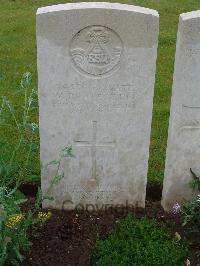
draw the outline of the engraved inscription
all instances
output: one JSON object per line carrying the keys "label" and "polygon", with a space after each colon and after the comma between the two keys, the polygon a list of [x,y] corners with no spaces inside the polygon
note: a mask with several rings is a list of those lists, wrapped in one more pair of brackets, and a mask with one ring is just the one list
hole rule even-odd
{"label": "engraved inscription", "polygon": [[190,47],[192,48],[188,48],[186,51],[186,56],[192,57],[190,56],[196,56],[200,54],[200,48],[196,47]]}
{"label": "engraved inscription", "polygon": [[182,106],[184,114],[184,124],[185,125],[181,126],[180,130],[195,130],[200,129],[200,115],[199,110],[200,112],[200,106],[192,105],[190,105],[182,104]]}
{"label": "engraved inscription", "polygon": [[97,85],[88,86],[88,84],[82,82],[80,83],[73,83],[65,84],[61,86],[58,85],[58,88],[55,92],[52,102],[53,105],[58,106],[63,106],[68,109],[68,112],[73,113],[78,113],[101,112],[116,112],[120,113],[125,112],[130,112],[134,110],[136,102],[136,92],[135,85],[130,83],[118,84],[107,84],[107,86]]}
{"label": "engraved inscription", "polygon": [[115,147],[115,141],[99,142],[97,142],[97,121],[92,121],[93,127],[93,137],[91,141],[80,140],[76,140],[75,142],[77,146],[82,147],[91,147],[92,151],[92,179],[94,180],[98,179],[96,177],[96,163],[97,165],[96,158],[96,148],[99,147]]}
{"label": "engraved inscription", "polygon": [[94,76],[100,76],[104,74],[108,73],[114,70],[119,64],[122,51],[122,42],[120,38],[117,33],[110,29],[106,27],[102,26],[90,26],[83,29],[76,34],[73,38],[71,42],[70,49],[70,54],[75,67],[80,71]]}

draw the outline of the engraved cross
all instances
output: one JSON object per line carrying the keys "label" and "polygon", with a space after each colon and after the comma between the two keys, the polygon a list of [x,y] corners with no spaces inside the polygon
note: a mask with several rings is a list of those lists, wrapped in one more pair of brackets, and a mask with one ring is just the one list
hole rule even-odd
{"label": "engraved cross", "polygon": [[75,142],[78,147],[91,147],[92,155],[92,179],[96,180],[96,170],[97,166],[96,157],[96,148],[99,147],[115,147],[115,141],[97,142],[97,121],[92,121],[93,128],[93,132],[92,139],[91,141],[83,140],[76,140]]}

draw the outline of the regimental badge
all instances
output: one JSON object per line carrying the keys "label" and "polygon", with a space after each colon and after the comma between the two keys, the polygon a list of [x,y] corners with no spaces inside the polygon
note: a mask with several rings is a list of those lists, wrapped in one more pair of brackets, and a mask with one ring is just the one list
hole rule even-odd
{"label": "regimental badge", "polygon": [[100,76],[115,70],[119,65],[122,52],[122,42],[120,38],[117,33],[110,29],[106,27],[102,26],[90,26],[85,28],[80,31],[73,37],[70,48],[70,52],[74,65],[79,71],[95,76]]}

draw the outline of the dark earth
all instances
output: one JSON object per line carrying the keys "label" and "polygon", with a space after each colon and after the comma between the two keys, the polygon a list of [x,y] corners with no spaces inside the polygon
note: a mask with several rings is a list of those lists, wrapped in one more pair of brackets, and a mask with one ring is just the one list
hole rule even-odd
{"label": "dark earth", "polygon": [[[162,187],[158,186],[148,186],[147,191],[146,208],[144,209],[139,208],[133,209],[122,208],[106,210],[106,211],[92,212],[66,211],[51,210],[53,214],[51,218],[35,232],[30,232],[30,238],[32,242],[31,248],[28,254],[24,254],[28,259],[20,265],[25,266],[83,266],[92,266],[92,253],[95,243],[97,232],[99,233],[101,237],[105,237],[113,228],[118,220],[124,217],[129,213],[134,214],[136,218],[141,218],[145,216],[151,219],[156,219],[159,223],[167,225],[173,237],[177,231],[182,240],[188,244],[190,252],[188,259],[190,262],[189,266],[200,266],[200,259],[195,255],[197,248],[191,241],[192,238],[187,227],[182,227],[181,222],[181,217],[178,215],[164,213],[160,203]],[[27,185],[21,189],[30,198],[23,208],[27,210],[33,206],[35,198],[34,197],[37,190],[35,186]]]}

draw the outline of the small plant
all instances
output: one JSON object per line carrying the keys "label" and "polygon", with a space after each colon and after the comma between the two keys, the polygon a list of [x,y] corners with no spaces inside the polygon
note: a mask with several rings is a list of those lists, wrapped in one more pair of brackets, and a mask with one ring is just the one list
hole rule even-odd
{"label": "small plant", "polygon": [[[35,88],[32,88],[32,78],[30,73],[24,73],[18,89],[16,93],[23,97],[24,101],[23,106],[18,107],[14,107],[11,101],[5,96],[0,98],[0,130],[7,132],[11,132],[13,137],[12,141],[7,139],[8,138],[1,139],[0,146],[0,181],[4,186],[11,185],[15,185],[16,181],[19,184],[30,179],[30,180],[37,179],[39,175],[39,173],[36,176],[34,168],[32,171],[33,159],[38,153],[38,147],[39,149],[38,140],[38,125],[35,121],[31,121],[34,113],[37,112],[38,105],[37,104],[37,92]],[[20,115],[17,114],[16,109],[21,109]]]}
{"label": "small plant", "polygon": [[[24,104],[21,109],[22,109],[21,116],[18,118],[16,110],[11,102],[5,96],[1,98],[0,107],[0,128],[7,130],[12,130],[13,134],[16,138],[15,145],[7,140],[1,141],[0,146],[0,266],[9,265],[20,265],[24,258],[22,254],[28,250],[31,244],[28,238],[28,231],[31,227],[33,229],[37,224],[46,222],[52,215],[51,211],[45,212],[39,211],[44,200],[52,200],[52,198],[48,196],[48,190],[46,195],[44,195],[39,187],[34,208],[26,213],[22,213],[21,209],[21,205],[27,201],[24,195],[19,191],[20,185],[24,182],[33,180],[34,171],[31,166],[32,166],[34,154],[38,154],[38,126],[36,122],[32,122],[33,111],[37,108],[37,94],[35,89],[31,88],[31,73],[25,73],[21,81],[19,88],[17,92],[23,95],[24,99]],[[59,182],[63,176],[63,174],[59,174],[61,161],[65,157],[73,157],[71,146],[63,149],[59,160],[52,161],[50,164],[56,165],[57,169],[56,174],[51,183],[50,187]]]}
{"label": "small plant", "polygon": [[174,238],[170,234],[166,228],[159,225],[154,221],[150,221],[146,219],[138,220],[129,215],[118,223],[114,231],[105,239],[97,238],[96,246],[94,252],[94,265],[100,266],[111,265],[115,266],[120,265],[127,266],[132,265],[139,266],[143,265],[147,266],[176,265],[183,265],[187,254],[187,249]]}
{"label": "small plant", "polygon": [[[31,116],[34,109],[37,109],[37,97],[36,90],[31,87],[31,73],[25,73],[22,78],[20,85],[16,92],[24,95],[24,103],[21,109],[22,109],[21,116],[17,117],[16,109],[8,98],[4,95],[0,100],[0,128],[5,131],[11,131],[15,139],[14,143],[7,139],[1,140],[0,147],[0,227],[0,265],[19,265],[18,262],[24,260],[21,251],[25,251],[30,245],[27,235],[28,228],[40,220],[35,219],[34,214],[37,210],[37,205],[34,211],[30,211],[26,214],[22,214],[20,207],[26,200],[23,194],[19,191],[19,187],[26,178],[28,168],[29,168],[32,155],[36,151],[37,153],[38,146],[34,141],[38,134],[38,126],[35,122],[31,122]],[[38,200],[35,201],[39,203],[39,196],[40,192],[38,192]]]}
{"label": "small plant", "polygon": [[22,214],[20,207],[26,200],[22,193],[19,192],[16,188],[12,190],[1,186],[0,189],[0,249],[0,265],[18,265],[24,258],[21,253],[25,251],[30,247],[30,243],[27,236],[27,232],[28,228],[36,222],[31,211],[26,214]]}
{"label": "small plant", "polygon": [[195,174],[192,170],[191,168],[190,171],[192,175],[191,188],[192,186],[193,190],[199,191],[200,193],[200,177]]}
{"label": "small plant", "polygon": [[[53,198],[48,196],[48,191],[44,195],[39,187],[34,208],[26,213],[21,213],[21,205],[27,201],[23,194],[18,190],[18,182],[13,189],[5,186],[0,187],[0,266],[9,265],[17,265],[24,260],[24,256],[22,254],[26,252],[29,248],[32,243],[29,241],[27,233],[30,228],[35,228],[36,225],[45,223],[49,218],[53,215],[51,211],[44,212],[40,211],[41,205],[44,200],[53,200]],[[72,151],[72,147],[67,147],[63,149],[59,159],[51,162],[50,161],[50,165],[56,165],[57,169],[56,174],[52,180],[49,189],[54,185],[58,183],[63,178],[63,174],[59,174],[61,161],[65,157],[73,157]]]}
{"label": "small plant", "polygon": [[195,243],[199,246],[199,250],[196,254],[200,256],[200,177],[199,177],[190,169],[193,179],[191,183],[191,185],[194,190],[199,192],[199,194],[195,196],[192,200],[187,202],[182,206],[181,211],[184,217],[183,226],[188,225],[190,225],[191,229],[190,232],[191,232]]}
{"label": "small plant", "polygon": [[53,178],[47,191],[47,195],[51,189],[51,187],[59,183],[64,177],[64,173],[62,171],[62,173],[60,172],[61,168],[61,163],[64,158],[71,157],[75,157],[73,153],[72,146],[67,146],[61,150],[61,153],[58,160],[54,160],[48,163],[48,166],[56,166],[56,169],[54,178]]}

